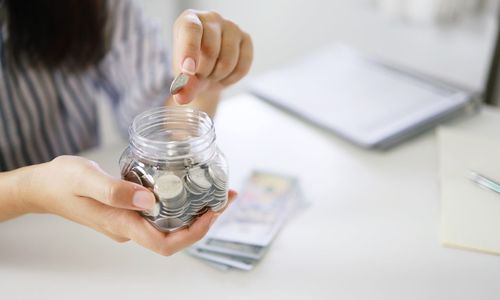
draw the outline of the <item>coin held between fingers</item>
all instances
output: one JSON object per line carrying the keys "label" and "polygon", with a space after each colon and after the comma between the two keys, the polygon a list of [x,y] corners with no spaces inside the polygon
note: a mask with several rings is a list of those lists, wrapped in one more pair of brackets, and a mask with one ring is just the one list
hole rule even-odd
{"label": "coin held between fingers", "polygon": [[184,73],[180,73],[172,82],[171,86],[170,87],[170,93],[173,95],[177,94],[179,91],[187,85],[189,80],[189,76],[188,75]]}

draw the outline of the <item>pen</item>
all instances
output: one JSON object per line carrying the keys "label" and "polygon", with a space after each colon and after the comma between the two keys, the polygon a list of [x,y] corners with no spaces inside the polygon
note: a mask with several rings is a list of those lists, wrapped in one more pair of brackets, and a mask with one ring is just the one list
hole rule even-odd
{"label": "pen", "polygon": [[489,178],[474,171],[470,171],[469,178],[471,180],[478,185],[489,190],[500,194],[500,183],[497,182]]}

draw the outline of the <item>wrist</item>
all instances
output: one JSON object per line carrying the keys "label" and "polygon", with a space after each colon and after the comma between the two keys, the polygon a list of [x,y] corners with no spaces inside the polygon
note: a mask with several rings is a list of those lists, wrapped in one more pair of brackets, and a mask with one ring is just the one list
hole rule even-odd
{"label": "wrist", "polygon": [[189,105],[207,113],[211,117],[213,118],[216,112],[217,107],[221,96],[222,88],[216,87],[208,88],[198,94],[196,97]]}
{"label": "wrist", "polygon": [[8,181],[9,183],[9,194],[12,201],[12,207],[20,214],[35,213],[39,213],[43,212],[40,205],[36,204],[36,200],[41,197],[35,193],[36,189],[34,185],[36,174],[42,165],[34,165],[21,168],[10,172]]}
{"label": "wrist", "polygon": [[0,192],[2,196],[0,199],[0,221],[8,220],[9,219],[28,213],[28,209],[24,202],[24,200],[21,195],[22,191],[22,187],[20,178],[25,171],[21,169],[17,169],[12,171],[0,173]]}

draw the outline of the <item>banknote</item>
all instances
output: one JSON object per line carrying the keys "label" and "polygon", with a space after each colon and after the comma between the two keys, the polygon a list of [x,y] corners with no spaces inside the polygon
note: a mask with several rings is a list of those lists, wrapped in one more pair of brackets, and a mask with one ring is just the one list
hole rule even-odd
{"label": "banknote", "polygon": [[187,250],[187,253],[197,258],[208,261],[212,263],[216,263],[217,265],[226,266],[232,268],[248,271],[252,270],[257,262],[256,260],[248,259],[243,258],[211,251],[205,250],[195,246],[191,247]]}
{"label": "banknote", "polygon": [[188,250],[189,254],[202,260],[210,262],[219,268],[233,268],[250,271],[264,256],[278,232],[289,219],[308,206],[301,193],[297,178],[266,172],[255,171],[247,180],[238,199],[220,218],[216,224],[203,239]]}
{"label": "banknote", "polygon": [[197,247],[205,250],[210,251],[218,252],[224,254],[230,255],[237,256],[244,258],[259,260],[263,257],[268,247],[264,247],[260,246],[242,243],[228,241],[215,239],[211,238],[205,238],[198,243]]}
{"label": "banknote", "polygon": [[247,181],[237,201],[235,201],[221,217],[208,234],[208,238],[239,243],[265,247],[269,245],[283,225],[287,219],[297,208],[303,204],[299,194],[298,181],[293,177],[279,175],[271,173],[261,172],[254,172]]}

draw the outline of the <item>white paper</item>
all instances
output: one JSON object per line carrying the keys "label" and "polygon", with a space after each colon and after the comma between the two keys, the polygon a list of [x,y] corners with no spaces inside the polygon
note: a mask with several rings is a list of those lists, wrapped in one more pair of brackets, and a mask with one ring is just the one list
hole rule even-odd
{"label": "white paper", "polygon": [[477,185],[469,179],[470,171],[474,171],[488,177],[500,181],[500,136],[481,136],[481,131],[470,132],[456,129],[440,128],[438,133],[441,201],[441,241],[446,245],[491,253],[500,254],[500,194],[488,190]]}

